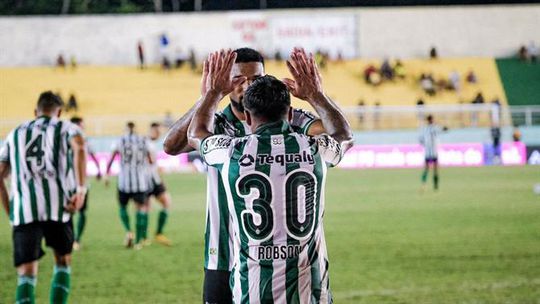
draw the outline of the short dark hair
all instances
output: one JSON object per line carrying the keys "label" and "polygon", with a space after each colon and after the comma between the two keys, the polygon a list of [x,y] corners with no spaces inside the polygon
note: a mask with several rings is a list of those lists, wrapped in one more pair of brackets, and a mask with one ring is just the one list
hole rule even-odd
{"label": "short dark hair", "polygon": [[247,89],[244,95],[243,103],[245,108],[253,115],[264,119],[269,122],[274,122],[283,119],[288,113],[291,103],[289,92],[285,84],[273,76],[269,75],[265,75],[256,79]]}
{"label": "short dark hair", "polygon": [[75,116],[71,118],[70,121],[75,124],[79,125],[83,120],[81,117]]}
{"label": "short dark hair", "polygon": [[160,127],[161,124],[158,122],[152,122],[150,125],[151,128]]}
{"label": "short dark hair", "polygon": [[243,47],[245,48],[240,48],[233,51],[237,54],[237,56],[235,62],[236,63],[242,63],[259,62],[263,64],[264,67],[264,59],[262,55],[257,51],[251,48]]}
{"label": "short dark hair", "polygon": [[426,118],[426,119],[428,122],[432,122],[433,120],[433,115],[429,114]]}
{"label": "short dark hair", "polygon": [[132,130],[136,127],[135,126],[134,122],[130,121],[128,121],[126,125],[128,129],[129,128],[131,130]]}
{"label": "short dark hair", "polygon": [[38,111],[47,112],[54,110],[57,108],[61,108],[63,107],[63,103],[60,97],[52,92],[53,91],[46,91],[42,93],[41,93],[38,99],[37,105],[37,109]]}

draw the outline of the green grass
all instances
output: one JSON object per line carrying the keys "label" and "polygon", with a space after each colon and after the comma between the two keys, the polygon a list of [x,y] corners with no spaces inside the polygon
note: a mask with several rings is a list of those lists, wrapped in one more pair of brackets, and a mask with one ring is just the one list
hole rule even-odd
{"label": "green grass", "polygon": [[[441,170],[441,191],[419,194],[420,170],[363,170],[353,171],[333,170],[328,178],[325,225],[330,261],[331,284],[336,303],[538,303],[540,296],[540,197],[532,192],[533,185],[540,182],[539,167],[521,167],[450,168]],[[122,248],[123,233],[117,214],[114,188],[107,189],[101,184],[94,183],[91,190],[88,225],[83,250],[74,254],[71,303],[201,303],[205,198],[205,179],[203,175],[183,174],[166,176],[166,180],[174,201],[167,232],[175,243],[174,247],[166,248],[155,244],[138,252]],[[12,303],[16,281],[15,271],[12,265],[10,229],[5,217],[1,216],[0,224],[0,303]],[[49,251],[42,260],[37,290],[38,303],[47,303],[53,255]],[[151,229],[155,230],[157,205],[151,215]]]}

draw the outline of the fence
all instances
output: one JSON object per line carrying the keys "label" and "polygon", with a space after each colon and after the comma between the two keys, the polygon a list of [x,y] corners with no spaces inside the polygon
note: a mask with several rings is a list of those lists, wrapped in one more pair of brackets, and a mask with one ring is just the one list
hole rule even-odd
{"label": "fence", "polygon": [[[345,107],[343,110],[354,130],[384,130],[417,128],[422,124],[426,116],[430,114],[434,116],[436,123],[452,128],[481,127],[488,127],[494,124],[502,126],[520,125],[525,126],[540,125],[540,106],[497,106],[490,104],[473,105],[469,104],[454,105],[404,106],[385,106]],[[148,125],[153,121],[161,122],[166,125],[172,123],[172,121],[167,122],[163,115],[135,115],[113,116],[102,115],[104,116],[85,116],[86,134],[93,136],[114,136],[122,133],[127,121],[135,122],[140,132],[145,132]],[[17,119],[0,119],[0,138],[5,137],[10,130],[30,117]]]}

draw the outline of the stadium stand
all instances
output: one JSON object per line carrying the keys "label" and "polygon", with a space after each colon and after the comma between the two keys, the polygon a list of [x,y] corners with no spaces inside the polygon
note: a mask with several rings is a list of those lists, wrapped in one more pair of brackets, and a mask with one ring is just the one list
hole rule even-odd
{"label": "stadium stand", "polygon": [[[66,100],[71,93],[76,94],[79,108],[77,114],[95,120],[88,132],[89,134],[112,135],[122,130],[123,122],[128,117],[141,123],[146,123],[170,111],[174,117],[188,110],[199,96],[200,75],[184,67],[178,70],[163,71],[156,67],[141,71],[133,67],[97,66],[80,66],[75,69],[43,67],[29,68],[0,68],[0,76],[4,84],[0,88],[0,94],[5,100],[2,112],[3,120],[16,122],[23,119],[20,113],[32,113],[36,97],[43,90],[50,89],[59,93]],[[386,81],[377,86],[367,84],[363,78],[364,69],[370,64],[379,67],[382,61],[365,59],[331,63],[322,73],[329,95],[345,107],[354,107],[363,99],[367,108],[379,101],[382,106],[393,105],[415,105],[418,99],[422,98],[426,104],[448,104],[469,103],[478,92],[483,92],[487,103],[497,96],[504,106],[506,99],[495,61],[491,58],[419,59],[402,60],[405,78]],[[431,73],[435,79],[447,79],[452,71],[458,71],[462,88],[459,94],[454,91],[442,90],[433,96],[426,94],[419,85],[419,78],[422,73]],[[284,63],[269,61],[267,65],[267,72],[278,77],[288,77],[288,72]],[[473,69],[479,81],[474,84],[465,84],[465,75]],[[13,125],[1,124],[0,133],[4,134]],[[411,116],[411,122],[404,126],[416,127],[416,120]],[[295,102],[295,106],[310,109],[305,103]]]}
{"label": "stadium stand", "polygon": [[514,58],[509,58],[505,59],[497,59],[496,62],[507,97],[509,105],[538,105],[540,102],[540,64],[524,62]]}

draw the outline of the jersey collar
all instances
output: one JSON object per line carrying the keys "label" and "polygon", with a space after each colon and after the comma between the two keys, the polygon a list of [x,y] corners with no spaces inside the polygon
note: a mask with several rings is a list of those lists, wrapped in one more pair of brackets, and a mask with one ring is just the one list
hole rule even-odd
{"label": "jersey collar", "polygon": [[255,130],[255,134],[260,135],[270,135],[281,134],[290,133],[291,129],[289,123],[284,120],[280,120],[280,121],[269,123],[264,124],[258,127],[256,131]]}
{"label": "jersey collar", "polygon": [[245,128],[244,124],[234,115],[231,104],[230,104],[226,106],[222,112],[223,114],[230,123],[232,123],[239,134],[236,135],[238,136],[245,136],[246,131]]}

